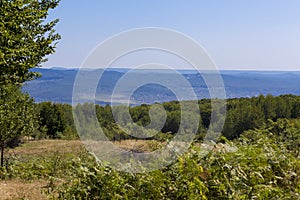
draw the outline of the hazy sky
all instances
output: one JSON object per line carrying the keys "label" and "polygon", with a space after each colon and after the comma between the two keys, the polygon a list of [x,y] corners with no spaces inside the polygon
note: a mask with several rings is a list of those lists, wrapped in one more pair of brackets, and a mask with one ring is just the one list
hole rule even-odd
{"label": "hazy sky", "polygon": [[[60,21],[56,28],[62,37],[56,52],[44,66],[49,67],[79,67],[90,51],[108,37],[130,29],[146,27],[159,27],[171,29],[184,33],[194,39],[204,47],[220,69],[237,69],[242,70],[246,69],[269,70],[300,70],[300,0],[294,0],[194,0],[89,0],[62,0],[58,8],[50,13],[50,19],[59,18]],[[144,51],[144,55],[132,56],[119,62],[118,67],[129,67],[134,61],[135,57],[149,59]],[[176,67],[185,68],[184,64],[174,60]]]}

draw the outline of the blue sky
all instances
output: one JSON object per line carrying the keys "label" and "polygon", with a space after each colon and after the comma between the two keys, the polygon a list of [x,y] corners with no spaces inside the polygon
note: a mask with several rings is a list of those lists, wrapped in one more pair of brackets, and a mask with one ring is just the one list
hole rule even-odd
{"label": "blue sky", "polygon": [[[55,54],[49,57],[49,61],[43,65],[47,67],[79,67],[90,51],[107,38],[111,36],[130,29],[146,27],[159,27],[171,29],[181,32],[191,37],[203,46],[215,62],[219,69],[256,70],[300,70],[300,0],[294,0],[208,0],[139,0],[62,0],[59,6],[50,13],[49,19],[59,18],[60,21],[56,28],[62,37]],[[130,67],[135,57],[133,56],[119,62],[117,67]],[[174,59],[174,64],[178,69],[187,67]],[[139,56],[140,60],[147,55]]]}

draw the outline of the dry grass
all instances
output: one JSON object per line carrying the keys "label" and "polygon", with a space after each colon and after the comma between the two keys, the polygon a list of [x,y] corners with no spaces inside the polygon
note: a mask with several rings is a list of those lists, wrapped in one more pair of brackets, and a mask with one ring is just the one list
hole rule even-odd
{"label": "dry grass", "polygon": [[[69,140],[42,140],[38,141],[31,141],[27,142],[16,148],[8,150],[8,154],[24,155],[45,156],[53,156],[53,154],[66,155],[72,154],[77,155],[85,150],[84,145],[78,140],[71,141]],[[149,152],[153,150],[152,145],[153,141],[139,140],[124,140],[126,141],[114,142],[114,146],[115,145],[126,150],[139,150],[145,152]],[[96,142],[99,143],[106,143],[104,142]]]}
{"label": "dry grass", "polygon": [[[75,157],[79,155],[85,151],[84,145],[78,140],[74,141],[64,140],[40,140],[38,141],[30,141],[25,143],[20,146],[13,149],[9,149],[4,156],[9,156],[13,154],[25,158],[23,161],[30,160],[34,157],[52,157],[54,154],[63,157]],[[11,180],[6,180],[0,181],[0,200],[21,199],[39,200],[48,199],[47,195],[43,193],[43,189],[47,184],[47,180],[34,180],[28,181],[17,179],[13,179]],[[125,140],[127,141],[116,142],[113,144],[127,150],[135,150],[139,151],[146,152],[152,151],[154,145],[153,141],[131,140]],[[102,141],[100,145],[106,145]]]}
{"label": "dry grass", "polygon": [[126,150],[135,150],[141,152],[148,152],[152,151],[151,147],[150,146],[150,141],[140,140],[123,140],[125,141],[115,142],[114,141],[114,145],[115,145]]}
{"label": "dry grass", "polygon": [[25,182],[21,180],[9,180],[7,181],[0,181],[0,200],[16,200],[20,199],[37,200],[41,200],[48,199],[47,195],[46,195],[42,193],[43,189],[46,185],[46,181],[38,180],[33,181],[29,182]]}
{"label": "dry grass", "polygon": [[[38,141],[30,141],[25,143],[20,146],[13,149],[9,149],[4,156],[9,156],[13,154],[25,158],[24,161],[29,160],[33,157],[51,157],[55,154],[64,157],[74,157],[78,155],[84,151],[84,147],[80,141],[54,140],[42,140]],[[47,180],[32,180],[28,181],[17,179],[10,180],[0,180],[0,200],[20,199],[39,200],[48,199],[47,195],[43,193],[43,189],[47,184]]]}
{"label": "dry grass", "polygon": [[41,140],[39,141],[30,141],[26,143],[25,143],[18,147],[13,149],[10,149],[8,153],[12,153],[18,155],[25,155],[46,156],[50,156],[54,154],[62,154],[60,155],[67,154],[75,154],[73,155],[79,154],[79,153],[84,151],[84,148],[80,141],[58,140]]}

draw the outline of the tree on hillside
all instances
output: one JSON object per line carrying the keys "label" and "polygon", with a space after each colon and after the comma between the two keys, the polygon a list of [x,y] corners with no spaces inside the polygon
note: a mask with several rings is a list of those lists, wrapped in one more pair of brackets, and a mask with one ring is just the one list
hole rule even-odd
{"label": "tree on hillside", "polygon": [[37,119],[36,115],[34,111],[33,99],[28,96],[30,95],[23,94],[18,86],[16,86],[9,84],[11,85],[0,86],[0,138],[1,160],[1,166],[3,166],[3,160],[4,149],[7,142],[16,137],[22,135],[30,134],[34,129],[37,123]]}
{"label": "tree on hillside", "polygon": [[264,115],[260,105],[256,105],[251,102],[251,99],[246,99],[240,98],[242,99],[232,100],[228,103],[228,107],[229,109],[227,113],[225,122],[223,130],[223,135],[229,139],[233,139],[238,137],[246,130],[257,128],[264,124]]}
{"label": "tree on hillside", "polygon": [[32,130],[34,122],[34,111],[32,108],[32,100],[28,95],[22,94],[21,89],[22,84],[26,81],[31,80],[40,75],[31,71],[32,68],[37,67],[47,60],[45,57],[53,53],[56,45],[56,41],[60,39],[59,35],[55,33],[54,27],[59,20],[49,21],[45,21],[48,15],[48,11],[55,8],[58,4],[60,0],[0,0],[0,91],[0,135],[1,157],[1,163],[3,166],[3,152],[6,142],[18,135],[28,133]]}
{"label": "tree on hillside", "polygon": [[63,111],[59,109],[59,104],[55,104],[50,102],[44,102],[37,105],[38,109],[40,120],[39,119],[40,127],[46,129],[46,133],[48,137],[53,138],[57,138],[59,133],[63,133],[66,127],[66,121],[62,115],[63,115]]}
{"label": "tree on hillside", "polygon": [[55,33],[54,27],[58,21],[58,20],[47,22],[45,21],[48,15],[48,10],[55,8],[58,4],[59,0],[0,0],[0,83],[1,85],[9,83],[16,84],[20,84],[39,75],[30,71],[30,69],[38,66],[42,63],[46,61],[45,56],[54,53],[56,42],[61,37]]}

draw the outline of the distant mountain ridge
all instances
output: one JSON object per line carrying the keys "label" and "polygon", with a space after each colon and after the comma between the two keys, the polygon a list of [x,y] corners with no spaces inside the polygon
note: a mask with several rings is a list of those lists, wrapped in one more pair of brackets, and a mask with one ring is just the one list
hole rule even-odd
{"label": "distant mountain ridge", "polygon": [[[292,72],[288,71],[284,72],[258,71],[220,71],[221,75],[223,79],[226,92],[227,98],[247,97],[256,96],[260,94],[271,94],[275,96],[283,94],[289,94],[300,95],[300,72]],[[23,90],[29,93],[38,102],[49,101],[72,104],[72,99],[73,87],[76,76],[79,69],[50,68],[52,69],[37,68],[33,71],[42,73],[42,77],[28,83],[24,86]],[[163,86],[155,84],[147,84],[136,90],[132,96],[133,104],[150,103],[171,101],[177,99],[174,93]],[[111,95],[116,84],[120,79],[129,69],[110,69],[104,72],[97,89],[96,95],[97,103],[102,104],[110,103]],[[178,72],[189,81],[195,92],[198,99],[205,98],[209,98],[209,92],[203,78],[196,71],[188,70],[179,70]],[[175,80],[173,75],[168,73],[163,73],[159,70],[141,70],[134,73],[133,82],[149,75],[160,76],[170,82],[174,83],[174,87],[182,89],[182,85]],[[87,71],[87,77],[89,73],[95,73],[92,69]],[[119,102],[112,103],[122,103],[121,99]],[[87,88],[89,83],[87,78]],[[191,97],[186,97],[187,101]]]}

